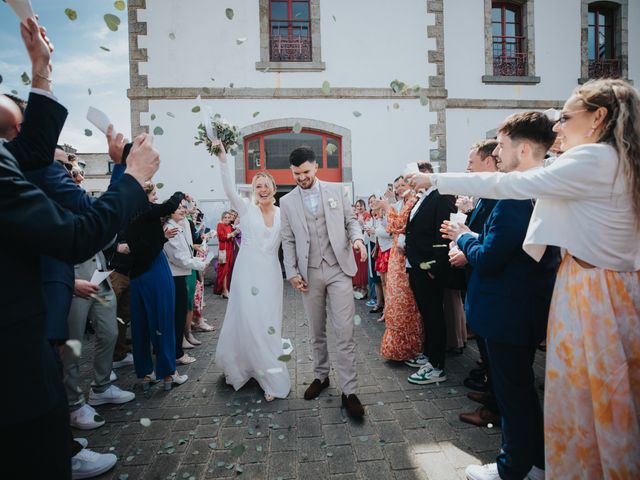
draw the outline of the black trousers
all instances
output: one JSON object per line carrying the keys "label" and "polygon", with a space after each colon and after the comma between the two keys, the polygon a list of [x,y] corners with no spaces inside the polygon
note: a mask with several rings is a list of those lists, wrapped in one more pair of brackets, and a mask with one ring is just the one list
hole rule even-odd
{"label": "black trousers", "polygon": [[[490,361],[487,354],[487,350],[486,343],[485,339],[476,332],[476,340],[480,355],[480,356],[483,361],[484,368],[486,372],[487,384],[487,393],[495,397],[492,382],[490,365]],[[489,410],[498,415],[500,414],[499,406],[495,403],[485,405]]]}
{"label": "black trousers", "polygon": [[500,477],[507,480],[524,479],[533,465],[544,470],[544,443],[543,414],[535,387],[534,375],[532,367],[536,350],[536,346],[518,346],[495,342],[485,339],[495,396],[502,416],[502,450],[497,457],[497,464]]}
{"label": "black trousers", "polygon": [[175,302],[174,317],[176,340],[176,359],[181,358],[184,354],[182,346],[184,335],[186,321],[187,307],[187,295],[186,276],[174,276],[175,292]]}
{"label": "black trousers", "polygon": [[418,308],[422,317],[426,339],[424,346],[424,354],[428,357],[430,362],[435,368],[444,369],[445,365],[446,347],[446,326],[443,307],[443,294],[444,286],[438,278],[432,279],[425,270],[414,268],[408,269],[410,285],[414,294]]}

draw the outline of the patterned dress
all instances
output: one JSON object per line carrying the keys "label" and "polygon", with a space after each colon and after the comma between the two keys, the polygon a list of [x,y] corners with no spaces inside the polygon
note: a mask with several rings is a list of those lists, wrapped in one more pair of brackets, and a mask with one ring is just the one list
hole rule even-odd
{"label": "patterned dress", "polygon": [[404,361],[415,357],[423,351],[423,342],[424,338],[423,325],[409,282],[408,276],[406,272],[406,256],[398,250],[397,244],[399,235],[404,233],[411,210],[417,201],[416,196],[407,200],[399,213],[392,209],[388,212],[388,222],[387,231],[394,235],[388,267],[385,306],[384,310],[385,328],[381,344],[381,355],[388,360]]}
{"label": "patterned dress", "polygon": [[582,268],[571,255],[565,255],[558,274],[550,311],[547,341],[548,342],[544,408],[545,430],[546,478],[567,480],[640,479],[640,272],[617,272],[600,268]]}
{"label": "patterned dress", "polygon": [[[217,232],[219,243],[219,251],[226,251],[226,259],[225,263],[218,263],[216,282],[214,288],[214,293],[219,294],[230,288],[231,278],[231,274],[233,267],[234,259],[233,246],[235,242],[233,238],[227,238],[228,235],[233,232],[233,227],[227,224],[218,223],[217,228]],[[223,279],[226,278],[226,284],[223,289]]]}

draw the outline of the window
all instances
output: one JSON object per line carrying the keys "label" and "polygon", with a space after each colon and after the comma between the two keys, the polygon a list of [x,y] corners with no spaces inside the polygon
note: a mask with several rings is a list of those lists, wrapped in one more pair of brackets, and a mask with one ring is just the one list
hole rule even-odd
{"label": "window", "polygon": [[275,62],[308,62],[312,61],[310,14],[309,1],[276,1],[270,0],[270,61]]}
{"label": "window", "polygon": [[606,4],[590,4],[588,10],[588,78],[615,77],[621,76],[621,62],[617,57],[616,50],[615,31],[616,23],[615,19],[617,7]]}
{"label": "window", "polygon": [[482,78],[483,82],[489,84],[535,84],[540,82],[540,77],[535,76],[535,55],[534,50],[535,44],[533,18],[534,20],[534,0],[520,0],[502,1],[484,0],[485,36],[485,74]]}
{"label": "window", "polygon": [[523,33],[521,5],[502,2],[494,2],[492,6],[491,19],[492,32],[493,74],[497,76],[523,76],[527,74],[527,56],[525,48],[525,38]]}
{"label": "window", "polygon": [[266,71],[323,71],[325,67],[321,60],[320,41],[320,0],[259,0],[260,24],[260,61],[256,63],[256,69]]}
{"label": "window", "polygon": [[[278,184],[293,184],[289,166],[289,156],[292,150],[300,146],[308,146],[314,150],[319,168],[318,175],[322,180],[342,182],[341,137],[325,132],[309,129],[303,129],[301,133],[293,133],[290,128],[267,131],[249,136],[244,141],[246,176],[246,182],[250,183],[257,172],[261,170],[267,170],[271,173]],[[327,148],[328,144],[334,146]]]}

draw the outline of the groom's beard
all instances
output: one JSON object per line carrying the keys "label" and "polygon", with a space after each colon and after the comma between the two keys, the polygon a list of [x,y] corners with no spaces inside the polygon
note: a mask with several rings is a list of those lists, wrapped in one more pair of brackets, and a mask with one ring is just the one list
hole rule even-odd
{"label": "groom's beard", "polygon": [[314,185],[316,180],[314,176],[309,182],[308,178],[306,181],[300,181],[302,180],[296,181],[296,182],[299,187],[303,189],[310,189]]}

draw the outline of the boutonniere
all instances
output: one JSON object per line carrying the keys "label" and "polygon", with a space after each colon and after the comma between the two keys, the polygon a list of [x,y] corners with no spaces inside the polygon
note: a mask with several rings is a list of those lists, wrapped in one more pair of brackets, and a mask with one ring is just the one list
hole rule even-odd
{"label": "boutonniere", "polygon": [[328,204],[331,209],[333,209],[337,208],[337,201],[333,198],[329,198],[328,200]]}

